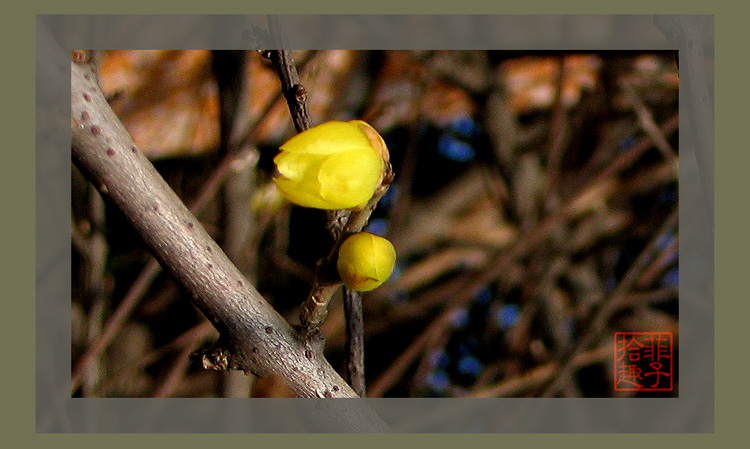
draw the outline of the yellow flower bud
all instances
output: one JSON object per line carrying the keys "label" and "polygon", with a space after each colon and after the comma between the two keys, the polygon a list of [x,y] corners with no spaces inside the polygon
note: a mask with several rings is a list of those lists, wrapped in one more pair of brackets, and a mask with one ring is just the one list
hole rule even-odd
{"label": "yellow flower bud", "polygon": [[348,288],[357,291],[369,291],[378,287],[388,279],[393,271],[396,259],[396,253],[392,244],[385,238],[366,232],[359,232],[349,237],[342,243],[338,254],[337,269],[340,276]]}
{"label": "yellow flower bud", "polygon": [[335,121],[327,122],[304,131],[293,137],[280,147],[281,151],[274,159],[277,171],[274,180],[281,194],[289,201],[301,206],[322,209],[342,209],[361,208],[371,199],[384,174],[385,164],[388,160],[388,152],[382,138],[372,127],[363,121],[355,120],[349,122]]}

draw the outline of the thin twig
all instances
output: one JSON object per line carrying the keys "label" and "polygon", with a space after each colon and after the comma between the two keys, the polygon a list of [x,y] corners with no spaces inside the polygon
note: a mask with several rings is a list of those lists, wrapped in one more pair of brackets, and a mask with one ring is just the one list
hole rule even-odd
{"label": "thin twig", "polygon": [[[150,287],[153,282],[161,272],[162,268],[156,260],[152,257],[143,268],[103,327],[102,332],[98,339],[91,343],[77,361],[72,372],[71,383],[71,390],[74,391],[79,387],[85,371],[95,359],[99,357],[117,335]],[[248,150],[227,156],[218,166],[202,187],[198,196],[190,205],[190,212],[197,215],[213,199],[226,178],[238,162],[254,157],[253,152]]]}
{"label": "thin twig", "polygon": [[[495,260],[482,270],[458,283],[453,288],[441,289],[434,293],[438,298],[450,302],[451,306],[440,314],[381,375],[369,388],[368,397],[381,397],[395,382],[421,353],[420,349],[435,335],[439,335],[442,328],[449,323],[450,314],[470,301],[477,290],[510,269],[518,259],[543,242],[551,232],[571,219],[583,213],[593,205],[605,202],[615,193],[616,184],[614,180],[617,174],[634,163],[638,156],[647,150],[654,143],[647,136],[637,147],[617,157],[597,176],[582,187],[575,197],[571,198],[564,206],[546,217],[533,229],[521,235],[510,248],[501,250],[489,260]],[[662,125],[662,132],[668,134],[677,129],[678,121],[675,115]]]}
{"label": "thin twig", "polygon": [[365,397],[366,392],[364,366],[364,330],[362,297],[360,293],[348,289],[344,290],[344,311],[346,318],[346,333],[347,339],[346,348],[348,361],[347,365],[348,377],[348,381],[356,393],[361,397]]}
{"label": "thin twig", "polygon": [[394,204],[389,213],[389,220],[390,234],[397,234],[402,231],[408,215],[410,213],[412,198],[411,192],[418,154],[420,129],[423,123],[417,121],[409,127],[409,140],[403,156],[399,177],[398,195],[396,195]]}
{"label": "thin twig", "polygon": [[199,346],[210,338],[215,338],[216,334],[216,330],[210,322],[204,320],[175,338],[168,343],[145,354],[137,361],[134,363],[136,367],[143,369],[158,361],[171,352],[188,347],[192,347]]}
{"label": "thin twig", "polygon": [[[363,210],[352,212],[336,210],[327,212],[327,228],[336,242],[328,257],[319,262],[314,284],[308,298],[301,308],[300,322],[307,333],[317,328],[326,318],[328,305],[335,291],[341,283],[333,269],[339,247],[345,237],[362,229],[366,224],[379,199],[384,195],[392,178],[392,173],[389,166],[387,175],[373,198]],[[298,133],[308,129],[311,125],[306,99],[307,93],[301,83],[291,52],[287,50],[275,50],[268,52],[280,79],[283,93],[287,101],[294,125]],[[347,296],[355,301],[359,294],[345,289]],[[347,321],[359,319],[347,314]],[[364,326],[352,323],[353,328],[361,328]],[[349,367],[358,362],[350,360]],[[354,370],[359,373],[363,372],[363,368]],[[357,338],[355,344],[363,339]],[[363,347],[355,351],[362,352]]]}
{"label": "thin twig", "polygon": [[368,391],[368,397],[382,397],[399,379],[419,355],[424,353],[425,348],[429,347],[431,342],[441,335],[444,328],[450,324],[450,317],[452,312],[458,308],[458,305],[443,313],[404,350],[391,364],[370,387]]}
{"label": "thin twig", "polygon": [[[222,246],[232,262],[238,267],[252,284],[257,285],[255,269],[256,264],[250,259],[258,253],[245,252],[245,244],[250,235],[258,233],[256,220],[252,208],[248,207],[256,189],[256,167],[257,157],[248,163],[238,164],[227,178],[223,191],[224,206],[223,223],[224,229]],[[240,133],[246,123],[251,122],[247,67],[247,51],[222,51],[213,51],[213,67],[219,90],[220,124],[220,154],[227,154],[240,149],[236,144],[244,137]],[[226,397],[248,397],[255,377],[232,371],[223,378],[222,395]],[[252,143],[248,141],[248,147],[252,147]]]}
{"label": "thin twig", "polygon": [[601,336],[613,314],[621,309],[627,298],[627,294],[646,268],[648,263],[652,258],[658,242],[664,235],[677,225],[678,219],[678,208],[675,207],[648,244],[641,252],[636,260],[630,267],[614,290],[601,306],[593,310],[591,319],[583,322],[590,322],[589,327],[576,344],[559,358],[558,363],[559,369],[556,374],[554,381],[543,392],[543,397],[552,397],[567,383],[574,367],[574,360],[577,354],[585,350]]}
{"label": "thin twig", "polygon": [[[221,367],[259,373],[275,373],[283,377],[295,394],[301,397],[358,397],[323,357],[322,346],[300,341],[291,325],[282,318],[242,276],[138,148],[110,107],[98,85],[96,71],[89,62],[71,62],[71,124],[73,161],[87,178],[112,204],[120,210],[143,239],[147,247],[191,297],[193,302],[222,334],[215,352],[204,354],[204,363],[213,362]],[[346,405],[338,406],[331,404],[318,411],[315,417],[336,430],[365,432],[387,431],[388,427],[373,411],[360,402],[345,401]]]}
{"label": "thin twig", "polygon": [[[311,332],[321,324],[327,315],[327,308],[336,289],[342,284],[335,267],[338,251],[345,238],[352,234],[360,231],[366,224],[377,203],[388,188],[387,183],[378,190],[365,208],[360,211],[353,211],[350,215],[327,257],[320,260],[317,267],[315,279],[311,291],[301,309],[300,321],[306,332]],[[388,183],[391,177],[387,177]]]}
{"label": "thin twig", "polygon": [[[73,157],[75,164],[112,204],[120,209],[159,261],[191,296],[194,303],[220,332],[226,366],[256,373],[274,372],[283,376],[299,397],[358,397],[323,358],[322,349],[300,342],[292,328],[262,297],[229,260],[136,146],[108,104],[96,81],[96,72],[90,64],[72,62],[72,105],[71,122]],[[372,425],[380,420],[367,418]]]}
{"label": "thin twig", "polygon": [[[253,119],[247,122],[246,124],[238,134],[241,138],[237,143],[235,150],[247,147],[252,145],[252,141],[257,130],[263,119],[267,117],[278,101],[282,100],[283,94],[280,90],[266,103],[260,113],[256,115]],[[316,52],[312,51],[306,57],[297,62],[300,70],[304,68],[313,58]]]}
{"label": "thin twig", "polygon": [[645,304],[657,304],[672,300],[679,296],[679,287],[667,287],[645,292],[632,293],[632,292],[627,294],[625,299],[623,299],[623,307],[638,306],[642,306]]}
{"label": "thin twig", "polygon": [[661,153],[664,158],[671,166],[675,174],[679,174],[679,161],[674,150],[667,140],[664,134],[656,123],[651,113],[641,98],[630,83],[624,80],[619,83],[633,103],[633,107],[641,127],[651,138],[657,148]]}
{"label": "thin twig", "polygon": [[[96,341],[101,335],[104,319],[109,308],[111,299],[105,285],[106,267],[106,262],[109,250],[105,236],[105,205],[101,195],[91,187],[89,197],[89,205],[91,225],[91,233],[88,240],[91,258],[86,262],[87,288],[89,302],[88,337],[89,343]],[[102,361],[98,362],[88,370],[83,382],[82,395],[86,397],[96,396],[100,388],[102,374],[106,367]]]}
{"label": "thin twig", "polygon": [[563,91],[565,80],[567,73],[566,62],[566,58],[563,54],[558,59],[555,87],[555,97],[553,101],[552,114],[548,139],[548,157],[546,187],[547,198],[551,203],[552,208],[557,208],[556,204],[559,200],[558,186],[566,144],[569,134],[567,120],[567,114],[566,107],[563,96]]}
{"label": "thin twig", "polygon": [[676,259],[679,248],[679,240],[678,236],[676,236],[670,240],[668,245],[662,249],[661,254],[654,258],[654,259],[650,266],[644,270],[642,275],[637,284],[637,287],[642,288],[646,288],[652,284],[657,276],[667,267],[670,262]]}
{"label": "thin twig", "polygon": [[386,176],[366,206],[361,210],[352,211],[341,232],[338,239],[334,244],[327,256],[319,261],[316,272],[315,280],[307,299],[302,305],[300,315],[300,321],[306,334],[314,331],[323,321],[327,314],[327,308],[336,289],[342,284],[335,267],[339,248],[347,237],[362,230],[367,223],[378,202],[387,191],[394,176],[388,164]]}
{"label": "thin twig", "polygon": [[102,331],[98,338],[89,345],[84,353],[80,356],[73,369],[71,380],[71,391],[74,392],[80,386],[85,374],[91,365],[103,352],[117,335],[154,280],[162,270],[158,262],[152,257],[140,273],[103,327]]}
{"label": "thin twig", "polygon": [[282,92],[287,101],[294,125],[298,133],[310,128],[311,124],[306,100],[307,96],[306,91],[302,85],[290,50],[276,50],[270,52],[270,58],[279,76],[282,87]]}
{"label": "thin twig", "polygon": [[[479,398],[496,397],[503,397],[514,396],[542,385],[556,374],[556,365],[553,363],[549,363],[530,370],[526,372],[504,380],[496,384],[477,390],[471,392],[467,397]],[[573,366],[576,368],[581,368],[588,365],[601,362],[612,356],[612,344],[605,344],[595,349],[579,354],[573,359]]]}
{"label": "thin twig", "polygon": [[168,373],[158,389],[153,393],[152,397],[157,398],[161,398],[170,397],[177,388],[184,377],[189,367],[191,360],[189,356],[197,347],[186,346],[178,355],[175,362],[171,367]]}
{"label": "thin twig", "polygon": [[[90,345],[79,358],[72,372],[71,388],[74,392],[80,385],[83,373],[94,359],[98,358],[117,335],[125,322],[143,297],[152,283],[163,270],[155,259],[151,258],[141,271],[109,319],[104,325],[100,337]],[[189,209],[192,214],[198,215],[214,198],[227,177],[238,164],[244,165],[251,162],[257,158],[257,151],[252,148],[245,148],[247,141],[260,124],[261,120],[279,99],[280,93],[268,103],[259,117],[247,125],[245,132],[247,137],[239,142],[237,147],[221,161],[200,189],[197,197],[191,202]]]}
{"label": "thin twig", "polygon": [[[630,166],[656,143],[650,137],[641,140],[638,144],[621,154],[598,175],[595,179],[601,179],[611,177],[624,170]],[[677,130],[679,126],[679,115],[675,114],[665,121],[660,128],[661,133],[666,136]]]}

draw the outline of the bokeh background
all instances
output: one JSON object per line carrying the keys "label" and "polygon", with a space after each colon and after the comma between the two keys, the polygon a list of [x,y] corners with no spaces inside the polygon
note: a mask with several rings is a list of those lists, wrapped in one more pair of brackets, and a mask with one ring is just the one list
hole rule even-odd
{"label": "bokeh background", "polygon": [[[372,218],[368,230],[391,238],[399,254],[396,272],[385,286],[365,295],[365,369],[370,397],[542,397],[678,396],[679,381],[676,358],[674,390],[651,393],[614,390],[613,341],[614,332],[673,332],[678,357],[678,228],[663,223],[676,222],[679,159],[677,51],[524,52],[518,51],[294,51],[313,121],[364,119],[381,132],[390,150],[396,178]],[[314,265],[332,243],[324,227],[324,214],[282,203],[270,179],[277,147],[295,133],[274,69],[261,53],[240,51],[101,51],[99,79],[112,106],[141,149],[239,267],[281,314],[294,323],[312,280]],[[291,394],[280,379],[203,371],[188,355],[218,337],[215,331],[152,260],[126,222],[74,170],[72,174],[73,221],[72,334],[73,375],[87,356],[92,364],[74,395],[104,397],[285,397]],[[328,361],[344,372],[344,316],[337,297],[323,326]]]}

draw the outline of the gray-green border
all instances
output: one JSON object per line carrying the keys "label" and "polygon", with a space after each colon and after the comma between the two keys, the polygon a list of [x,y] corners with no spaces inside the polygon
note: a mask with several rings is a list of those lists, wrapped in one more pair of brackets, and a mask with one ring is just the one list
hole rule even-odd
{"label": "gray-green border", "polygon": [[[126,16],[39,16],[37,22],[37,368],[37,430],[41,432],[151,432],[290,431],[284,424],[298,409],[298,401],[156,400],[70,400],[66,387],[69,383],[69,298],[70,292],[69,201],[69,137],[65,124],[69,83],[67,60],[70,48],[241,48],[265,42],[247,42],[249,24],[265,27],[265,16]],[[681,112],[681,170],[680,175],[681,255],[681,383],[679,399],[628,400],[367,400],[398,432],[713,432],[713,342],[713,255],[712,220],[701,194],[690,135],[684,132],[691,127]],[[675,48],[652,25],[650,16],[620,16],[616,33],[590,25],[596,16],[523,16],[519,17],[457,16],[426,17],[417,34],[398,16],[308,16],[286,16],[289,48],[339,48],[344,41],[346,48],[504,48],[523,49],[582,48],[611,49]],[[265,416],[262,428],[227,428],[225,417],[241,413]],[[300,416],[302,426],[291,431],[313,431]],[[498,34],[488,33],[488,29],[504,30]],[[416,427],[414,416],[422,418]]]}

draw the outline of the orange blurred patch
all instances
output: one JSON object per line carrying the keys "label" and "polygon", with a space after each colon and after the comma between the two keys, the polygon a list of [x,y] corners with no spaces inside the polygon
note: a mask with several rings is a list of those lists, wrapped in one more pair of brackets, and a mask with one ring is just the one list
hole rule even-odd
{"label": "orange blurred patch", "polygon": [[114,110],[141,150],[150,158],[160,158],[200,154],[217,149],[219,142],[218,115],[219,111],[217,87],[211,69],[211,51],[180,51],[150,50],[146,51],[109,51],[105,53],[100,68],[100,83]]}
{"label": "orange blurred patch", "polygon": [[[527,113],[533,110],[545,109],[550,107],[555,99],[559,62],[558,58],[529,56],[507,60],[501,67],[510,98],[510,103],[513,109],[519,114]],[[563,81],[562,96],[563,105],[570,107],[578,103],[584,89],[593,89],[597,82],[601,61],[597,56],[577,54],[564,56],[565,72],[565,77]]]}

